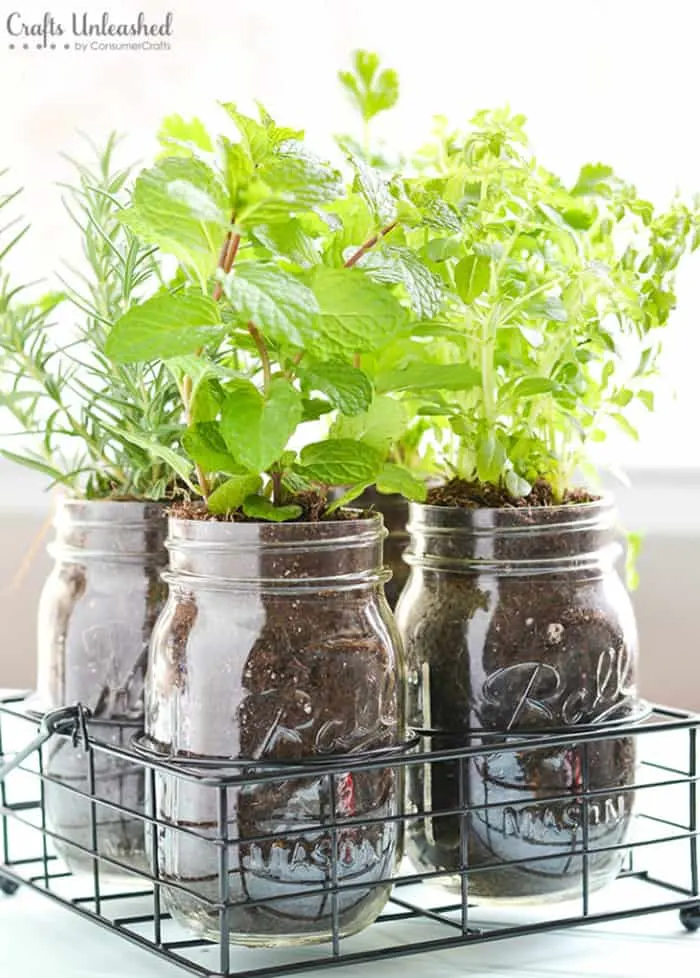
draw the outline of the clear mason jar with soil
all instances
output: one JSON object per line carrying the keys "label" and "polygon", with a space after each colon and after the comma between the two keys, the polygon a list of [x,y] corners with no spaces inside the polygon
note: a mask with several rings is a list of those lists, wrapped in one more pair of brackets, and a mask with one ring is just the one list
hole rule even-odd
{"label": "clear mason jar with soil", "polygon": [[[144,680],[151,633],[168,593],[161,574],[168,557],[164,546],[167,524],[163,506],[153,502],[62,500],[55,518],[56,539],[49,549],[56,562],[40,597],[38,621],[38,707],[44,710],[80,703],[91,711],[90,732],[101,741],[124,748],[144,722]],[[59,841],[53,844],[72,870],[92,869],[93,859],[79,848],[91,849],[91,802],[79,793],[89,792],[88,755],[83,748],[54,737],[46,751],[46,809],[49,828],[72,846]],[[99,804],[96,808],[98,853],[128,867],[146,868],[143,821]],[[144,778],[142,768],[102,754],[95,754],[95,796],[102,801],[137,812],[144,811]],[[101,866],[103,876],[122,875],[119,867],[104,862]]]}
{"label": "clear mason jar with soil", "polygon": [[[243,760],[248,772],[284,763],[391,748],[403,743],[403,664],[394,623],[383,592],[381,517],[310,523],[235,523],[170,517],[170,597],[154,632],[149,669],[145,746],[163,757],[195,764]],[[375,920],[388,899],[392,874],[401,851],[400,812],[403,786],[395,768],[351,772],[336,779],[333,798],[325,775],[297,776],[272,783],[261,782],[227,789],[225,820],[229,851],[224,887],[231,941],[253,946],[318,942],[332,938],[330,883],[336,885],[339,936],[357,932]],[[201,901],[221,901],[218,850],[210,841],[217,835],[217,793],[204,786],[157,773],[156,809],[159,820],[158,861],[160,876],[185,888],[164,887],[164,901],[173,916],[196,933],[218,937],[219,912]],[[336,820],[352,816],[352,829],[323,827],[330,813]]]}
{"label": "clear mason jar with soil", "polygon": [[[456,885],[460,868],[469,866],[468,892],[476,902],[524,902],[567,898],[581,894],[584,844],[593,852],[586,860],[590,889],[599,888],[619,874],[625,850],[596,851],[602,847],[624,845],[632,820],[635,753],[631,738],[596,740],[585,749],[574,739],[577,727],[617,720],[636,713],[637,632],[630,599],[614,566],[621,549],[616,533],[614,506],[604,500],[559,506],[487,509],[411,504],[409,560],[412,572],[396,613],[407,655],[408,723],[431,732],[434,750],[476,744],[489,746],[489,753],[458,762],[428,764],[409,773],[408,805],[415,818],[407,823],[407,851],[417,868],[445,873],[442,883]],[[570,745],[508,750],[527,733],[571,730]],[[460,851],[460,817],[453,811],[468,806],[466,851]]]}

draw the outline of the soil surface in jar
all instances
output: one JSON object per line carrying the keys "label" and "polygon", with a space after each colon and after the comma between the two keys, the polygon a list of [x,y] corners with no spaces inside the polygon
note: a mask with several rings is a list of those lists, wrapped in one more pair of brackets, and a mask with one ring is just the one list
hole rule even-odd
{"label": "soil surface in jar", "polygon": [[[580,892],[584,837],[590,847],[621,844],[628,835],[634,793],[623,790],[635,782],[635,750],[632,738],[593,742],[586,750],[574,740],[564,748],[513,751],[507,748],[525,732],[596,722],[629,712],[635,701],[634,649],[628,648],[622,626],[591,583],[556,573],[514,578],[483,575],[432,573],[413,613],[406,652],[409,672],[409,720],[442,732],[431,740],[433,749],[463,746],[466,732],[483,731],[470,740],[500,750],[461,762],[441,762],[411,775],[408,795],[415,811],[448,811],[467,803],[473,808],[468,820],[466,853],[460,847],[460,819],[453,815],[419,819],[409,824],[411,854],[418,865],[457,872],[464,863],[476,870],[469,878],[470,893],[477,899],[530,900]],[[469,508],[553,506],[556,501],[550,487],[539,482],[528,499],[517,500],[500,487],[457,481],[430,491],[427,503]],[[616,874],[623,858],[620,852],[592,853],[587,862],[592,888]],[[552,548],[564,557],[580,545],[563,532]],[[587,491],[573,491],[558,502],[576,503],[596,501]],[[522,864],[487,867],[520,860]],[[600,793],[584,798],[584,789]]]}
{"label": "soil surface in jar", "polygon": [[[172,627],[171,675],[165,678],[165,687],[178,686],[188,703],[188,727],[194,731],[191,756],[231,757],[231,745],[238,745],[238,757],[250,759],[252,774],[258,761],[276,764],[394,746],[402,732],[401,685],[387,636],[378,634],[366,592],[328,592],[303,597],[265,595],[262,629],[242,661],[236,661],[236,646],[226,655],[226,636],[223,632],[217,662],[235,681],[210,684],[207,700],[193,692],[194,657],[206,651],[193,649],[193,630],[202,611],[199,596],[181,594]],[[398,813],[402,791],[394,769],[348,773],[332,779],[322,774],[229,789],[228,833],[238,844],[230,848],[229,899],[238,903],[228,914],[231,931],[246,943],[265,943],[265,937],[310,939],[331,932],[333,901],[329,889],[334,879],[353,888],[338,892],[338,926],[341,934],[350,934],[368,924],[382,907],[400,847],[397,823],[381,821]],[[166,827],[160,837],[164,877],[183,884],[215,902],[219,898],[214,846],[169,834]],[[212,835],[215,818],[212,794],[197,786],[179,785],[176,803],[165,790],[160,799],[161,817]],[[170,891],[165,895],[171,912],[202,933],[214,933],[219,918],[182,892]],[[344,826],[342,819],[372,819],[369,825]],[[273,576],[274,557],[270,557],[264,576]],[[253,901],[271,901],[261,906],[246,906]],[[329,823],[335,818],[341,822],[335,831]]]}

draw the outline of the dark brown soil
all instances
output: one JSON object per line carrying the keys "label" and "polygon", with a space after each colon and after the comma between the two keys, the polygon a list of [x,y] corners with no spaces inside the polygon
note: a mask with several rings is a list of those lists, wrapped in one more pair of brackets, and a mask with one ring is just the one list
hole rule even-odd
{"label": "dark brown soil", "polygon": [[429,489],[426,502],[430,505],[450,506],[469,509],[480,508],[505,508],[546,507],[594,502],[601,498],[582,488],[567,489],[562,497],[558,499],[552,486],[544,480],[539,480],[534,484],[530,493],[525,497],[514,497],[504,486],[455,478],[444,484]]}
{"label": "dark brown soil", "polygon": [[[303,513],[289,523],[316,523],[324,520],[341,521],[368,518],[369,512],[346,509],[342,509],[327,513],[331,500],[314,491],[307,491],[289,498],[285,504],[301,506]],[[224,514],[211,513],[202,501],[185,500],[173,504],[167,512],[176,518],[203,521],[246,523],[267,523],[268,521],[248,517],[238,509]]]}

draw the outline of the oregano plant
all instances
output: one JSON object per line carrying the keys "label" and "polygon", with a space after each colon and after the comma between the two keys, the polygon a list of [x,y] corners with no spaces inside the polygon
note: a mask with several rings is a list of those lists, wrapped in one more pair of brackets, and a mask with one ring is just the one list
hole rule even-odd
{"label": "oregano plant", "polygon": [[[403,191],[416,211],[412,239],[416,257],[439,279],[444,301],[438,318],[414,330],[409,343],[422,345],[400,365],[408,377],[432,374],[435,399],[428,406],[434,442],[442,447],[443,474],[503,487],[515,498],[527,496],[538,479],[548,483],[560,501],[578,469],[587,468],[590,444],[606,439],[612,425],[635,439],[638,435],[630,417],[635,404],[652,411],[662,332],[675,305],[675,275],[680,258],[700,244],[700,215],[696,206],[677,199],[661,212],[605,164],[587,164],[569,185],[537,162],[527,141],[524,116],[498,110],[478,112],[466,135],[440,127],[438,138],[420,152],[421,171],[403,181]],[[388,350],[392,368],[396,370],[396,351]],[[464,383],[453,386],[450,379],[461,375]]]}

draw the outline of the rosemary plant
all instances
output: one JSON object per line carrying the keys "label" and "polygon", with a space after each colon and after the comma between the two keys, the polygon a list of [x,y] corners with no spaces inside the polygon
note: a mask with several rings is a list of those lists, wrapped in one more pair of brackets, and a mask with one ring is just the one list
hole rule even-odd
{"label": "rosemary plant", "polygon": [[[69,268],[56,276],[60,290],[36,297],[34,285],[14,285],[6,268],[7,258],[31,230],[11,220],[2,230],[4,245],[0,258],[0,407],[15,420],[12,436],[21,440],[21,448],[0,450],[6,458],[37,470],[74,493],[91,498],[139,498],[156,500],[170,497],[177,491],[178,474],[162,457],[179,438],[181,410],[176,382],[163,366],[150,364],[113,364],[105,354],[105,343],[114,321],[162,282],[155,248],[142,244],[118,218],[128,194],[130,168],[119,168],[115,162],[116,137],[112,135],[102,150],[90,145],[95,159],[88,163],[72,160],[76,178],[63,187],[65,211],[80,233],[84,260],[80,268]],[[143,432],[157,433],[159,453],[155,456],[143,440]],[[0,197],[0,209],[7,214],[20,192]]]}

